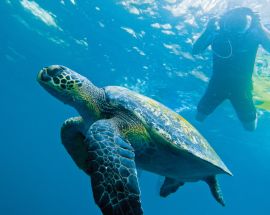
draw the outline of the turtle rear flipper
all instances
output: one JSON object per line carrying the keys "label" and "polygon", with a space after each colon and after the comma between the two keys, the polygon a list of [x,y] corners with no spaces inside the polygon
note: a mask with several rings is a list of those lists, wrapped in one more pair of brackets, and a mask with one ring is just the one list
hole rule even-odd
{"label": "turtle rear flipper", "polygon": [[95,201],[102,211],[104,215],[139,215],[144,214],[141,207],[139,186],[138,184],[136,168],[134,159],[135,155],[131,146],[121,138],[117,127],[112,120],[99,120],[91,126],[86,135],[85,143],[87,146],[88,154],[87,167],[86,171],[91,177],[92,187]]}
{"label": "turtle rear flipper", "polygon": [[176,181],[176,180],[171,178],[165,177],[164,183],[163,184],[160,189],[160,196],[162,197],[166,197],[170,194],[176,192],[179,187],[184,185],[184,183],[182,182]]}
{"label": "turtle rear flipper", "polygon": [[212,194],[216,201],[222,205],[223,206],[225,206],[225,201],[224,201],[221,189],[215,176],[212,176],[207,178],[206,177],[205,182],[208,184]]}

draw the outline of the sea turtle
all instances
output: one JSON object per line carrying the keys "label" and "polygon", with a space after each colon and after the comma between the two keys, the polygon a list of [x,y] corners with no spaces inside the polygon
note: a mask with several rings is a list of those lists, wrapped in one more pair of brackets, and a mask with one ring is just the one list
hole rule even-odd
{"label": "sea turtle", "polygon": [[186,182],[205,181],[209,186],[214,197],[221,205],[225,204],[215,175],[224,173],[230,175],[231,173],[208,143],[192,125],[179,115],[157,101],[125,88],[117,86],[110,86],[99,88],[95,86],[86,78],[66,67],[55,65],[43,68],[38,74],[37,80],[48,92],[63,102],[72,106],[79,112],[80,116],[68,119],[64,123],[61,130],[62,143],[78,167],[91,177],[92,188],[95,201],[105,215],[136,215],[143,214],[136,168],[149,171],[165,177],[164,182],[160,190],[160,195],[164,197],[174,192]]}

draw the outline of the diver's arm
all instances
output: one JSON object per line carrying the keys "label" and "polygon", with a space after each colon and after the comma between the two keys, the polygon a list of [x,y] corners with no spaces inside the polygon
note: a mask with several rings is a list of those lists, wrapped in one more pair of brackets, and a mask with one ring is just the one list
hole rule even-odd
{"label": "diver's arm", "polygon": [[270,53],[270,32],[265,26],[261,25],[260,42],[260,43],[264,49]]}
{"label": "diver's arm", "polygon": [[258,43],[262,45],[262,46],[266,51],[270,52],[270,31],[261,23],[261,19],[259,15],[260,14],[254,14],[252,23],[251,28],[254,34],[255,38],[258,42]]}
{"label": "diver's arm", "polygon": [[194,44],[193,46],[192,53],[194,55],[200,54],[202,52],[211,44],[212,39],[211,34],[210,35],[208,31],[207,33],[207,30],[202,33],[202,34],[197,40]]}
{"label": "diver's arm", "polygon": [[196,41],[193,46],[192,53],[194,55],[199,54],[205,50],[212,42],[214,35],[215,31],[217,30],[216,23],[217,20],[214,18],[208,22],[206,29],[202,34]]}

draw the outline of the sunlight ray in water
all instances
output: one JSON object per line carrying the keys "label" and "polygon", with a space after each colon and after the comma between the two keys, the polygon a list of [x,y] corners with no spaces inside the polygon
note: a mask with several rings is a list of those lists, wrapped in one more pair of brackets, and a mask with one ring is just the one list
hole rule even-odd
{"label": "sunlight ray in water", "polygon": [[55,18],[56,16],[50,12],[49,12],[44,9],[37,3],[35,1],[21,0],[20,2],[23,7],[30,12],[37,18],[46,24],[46,25],[54,27],[60,30],[60,29],[55,20]]}

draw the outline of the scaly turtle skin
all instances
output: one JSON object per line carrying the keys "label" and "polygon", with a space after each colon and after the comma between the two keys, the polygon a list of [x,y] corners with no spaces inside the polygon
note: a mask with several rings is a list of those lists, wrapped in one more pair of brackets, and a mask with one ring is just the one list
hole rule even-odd
{"label": "scaly turtle skin", "polygon": [[186,182],[205,181],[209,186],[214,197],[220,204],[225,205],[216,178],[217,174],[232,174],[200,133],[179,115],[156,101],[122,87],[111,86],[103,88],[96,87],[86,78],[63,66],[53,65],[40,71],[37,78],[38,82],[51,94],[63,102],[76,108],[81,116],[68,119],[64,123],[61,130],[62,143],[78,167],[91,177],[91,182],[95,201],[105,215],[136,215],[143,214],[140,198],[140,191],[138,183],[136,167],[164,176],[165,180],[160,190],[160,195],[165,197],[174,192]]}

